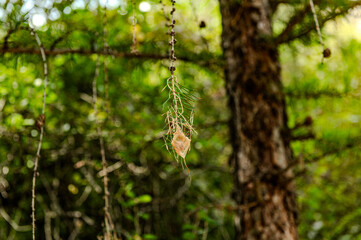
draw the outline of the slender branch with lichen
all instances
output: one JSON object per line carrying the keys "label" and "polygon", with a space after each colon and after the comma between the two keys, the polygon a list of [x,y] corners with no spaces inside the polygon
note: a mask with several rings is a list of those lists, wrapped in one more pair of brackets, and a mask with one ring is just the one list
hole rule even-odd
{"label": "slender branch with lichen", "polygon": [[38,168],[40,156],[44,133],[45,116],[46,98],[46,93],[48,81],[48,68],[46,56],[42,43],[39,37],[33,28],[32,30],[31,28],[31,33],[35,38],[38,46],[40,50],[43,64],[44,78],[44,86],[43,99],[42,112],[39,116],[36,121],[36,126],[39,131],[40,129],[40,135],[37,149],[34,161],[33,175],[32,184],[32,201],[31,205],[32,209],[32,236],[33,240],[37,239],[36,238],[35,236],[36,226],[35,206],[36,192],[36,179],[38,175]]}
{"label": "slender branch with lichen", "polygon": [[175,1],[171,0],[172,4],[171,16],[170,30],[170,40],[169,45],[170,45],[169,68],[171,75],[166,81],[166,85],[163,90],[168,89],[168,98],[164,104],[169,106],[165,117],[167,131],[164,137],[167,150],[172,152],[177,161],[181,156],[181,164],[187,167],[190,179],[190,173],[186,163],[185,158],[190,148],[191,136],[195,131],[193,127],[194,104],[197,98],[192,90],[181,85],[174,73],[176,69],[175,64],[176,60],[175,53],[175,45],[177,41],[175,38],[175,32],[174,27],[176,22],[174,18],[175,6]]}

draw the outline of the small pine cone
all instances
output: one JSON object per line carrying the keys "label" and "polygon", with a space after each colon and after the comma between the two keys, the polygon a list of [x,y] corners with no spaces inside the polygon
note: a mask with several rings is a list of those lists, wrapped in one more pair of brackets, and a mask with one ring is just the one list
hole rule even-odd
{"label": "small pine cone", "polygon": [[324,59],[325,58],[329,58],[331,55],[331,50],[328,48],[326,48],[323,52]]}

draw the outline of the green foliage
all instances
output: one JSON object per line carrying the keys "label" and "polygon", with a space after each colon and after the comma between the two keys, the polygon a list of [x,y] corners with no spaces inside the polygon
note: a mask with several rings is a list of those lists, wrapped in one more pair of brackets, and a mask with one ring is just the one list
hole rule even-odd
{"label": "green foliage", "polygon": [[[298,42],[282,49],[283,77],[286,87],[286,92],[289,96],[288,101],[288,107],[289,119],[291,127],[309,116],[313,119],[312,129],[316,135],[316,139],[303,142],[294,142],[293,146],[295,156],[303,156],[305,163],[316,158],[316,163],[301,165],[296,172],[303,172],[297,183],[300,212],[300,223],[299,232],[301,239],[361,239],[360,214],[359,216],[361,191],[356,187],[360,180],[358,172],[360,168],[360,128],[361,104],[359,96],[361,87],[359,62],[361,57],[357,49],[361,48],[359,33],[348,26],[343,19],[337,22],[338,28],[337,32],[333,23],[325,27],[327,39],[325,44],[332,49],[332,57],[321,66],[319,54],[320,47],[317,43],[307,47]],[[306,127],[297,131],[307,132]],[[322,154],[326,157],[318,159]]]}
{"label": "green foliage", "polygon": [[[105,140],[107,159],[112,170],[109,174],[113,220],[124,239],[201,239],[205,236],[210,240],[234,238],[233,212],[213,207],[218,204],[231,205],[232,173],[227,164],[232,149],[229,143],[227,100],[222,76],[221,23],[218,0],[206,0],[195,3],[196,15],[188,1],[177,1],[177,37],[176,54],[179,59],[186,58],[191,61],[177,61],[176,76],[183,81],[177,91],[185,107],[184,116],[189,120],[194,107],[197,115],[193,124],[199,135],[193,135],[191,150],[186,157],[192,174],[192,182],[188,181],[186,172],[174,162],[163,144],[164,111],[163,104],[169,95],[161,91],[169,74],[167,60],[116,57],[108,56],[110,113],[106,113],[104,71],[100,72],[98,84],[99,117],[104,125],[102,135]],[[304,163],[297,165],[296,170],[300,212],[300,239],[361,239],[360,210],[360,140],[361,102],[360,36],[348,34],[346,26],[340,21],[342,32],[334,31],[335,25],[327,25],[324,31],[326,45],[332,49],[332,57],[321,66],[321,48],[312,34],[280,48],[290,128],[309,116],[313,117],[313,125],[299,129],[294,133],[300,135],[313,131],[317,138],[292,143],[294,155],[303,157]],[[45,136],[40,162],[40,174],[37,186],[37,228],[40,239],[44,238],[46,224],[50,223],[52,234],[67,239],[74,231],[78,231],[77,239],[93,239],[103,233],[104,203],[100,173],[102,169],[94,115],[91,100],[96,55],[65,54],[48,56],[50,79],[47,99]],[[39,132],[34,125],[42,107],[43,81],[41,57],[34,55],[4,53],[0,57],[0,207],[20,226],[30,227],[30,196],[33,162]],[[39,28],[38,33],[46,49],[102,50],[102,9],[92,8],[87,0],[85,8],[75,8],[72,1],[55,1],[49,9],[41,5],[44,1],[38,1],[37,9],[49,14],[56,8],[60,13],[60,17]],[[136,34],[140,53],[168,55],[168,48],[165,21],[160,5],[154,0],[151,12],[144,13],[137,10]],[[131,6],[123,4],[107,10],[109,22],[107,38],[110,48],[128,54],[131,48]],[[1,18],[0,39],[4,39],[9,29],[18,28],[9,38],[9,48],[37,49],[36,42],[27,29],[28,22],[20,20],[21,1],[8,1],[9,9]],[[274,16],[274,34],[279,34],[294,11],[302,8],[307,1],[296,1],[289,8],[285,3]],[[31,231],[17,232],[0,216],[0,239],[30,239]],[[350,1],[322,1],[320,19],[327,15],[329,6],[335,4],[339,10]],[[295,28],[294,34],[300,33],[305,25],[312,24],[312,15],[308,14],[304,21]],[[208,24],[206,28],[199,29],[198,23],[202,19]],[[0,1],[0,10],[5,9],[4,1]],[[316,162],[310,163],[313,159],[325,155]],[[64,14],[65,9],[72,10],[69,14]],[[195,95],[187,89],[194,89]]]}

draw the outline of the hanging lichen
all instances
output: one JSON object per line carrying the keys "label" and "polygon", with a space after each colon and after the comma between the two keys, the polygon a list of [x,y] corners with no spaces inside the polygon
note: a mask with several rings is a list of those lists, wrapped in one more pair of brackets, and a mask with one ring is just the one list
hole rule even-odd
{"label": "hanging lichen", "polygon": [[193,125],[194,103],[197,99],[193,91],[181,85],[174,73],[176,69],[175,64],[176,59],[174,47],[176,43],[174,26],[175,26],[174,14],[175,10],[175,1],[172,0],[171,20],[169,33],[170,37],[169,46],[170,44],[169,68],[171,75],[168,79],[164,89],[168,89],[169,93],[168,98],[164,104],[168,106],[168,111],[165,113],[166,117],[166,124],[167,131],[164,137],[168,151],[172,151],[177,161],[181,156],[181,164],[187,167],[190,179],[190,173],[185,160],[187,154],[190,149],[191,137],[195,131]]}

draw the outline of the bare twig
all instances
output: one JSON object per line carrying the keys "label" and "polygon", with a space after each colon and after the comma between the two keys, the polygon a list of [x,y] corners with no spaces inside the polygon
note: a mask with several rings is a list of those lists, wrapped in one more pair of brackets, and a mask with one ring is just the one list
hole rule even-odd
{"label": "bare twig", "polygon": [[[112,165],[107,167],[106,172],[109,173],[114,171],[118,169],[123,166],[123,162],[120,161],[116,162],[116,163]],[[98,172],[97,176],[99,177],[103,177],[105,176],[105,172],[103,168],[102,170]]]}
{"label": "bare twig", "polygon": [[[286,27],[285,28],[276,38],[276,43],[282,42],[292,31],[295,27],[298,24],[303,21],[305,17],[309,11],[311,7],[310,4],[306,4],[303,9],[300,10],[294,14],[288,22]],[[317,4],[322,0],[315,0],[315,4]]]}
{"label": "bare twig", "polygon": [[32,229],[31,225],[28,225],[20,226],[13,220],[11,218],[5,210],[6,209],[0,208],[0,214],[4,220],[8,222],[9,224],[15,231],[22,232],[30,231]]}
{"label": "bare twig", "polygon": [[291,139],[291,141],[302,141],[311,139],[315,139],[316,136],[315,135],[312,131],[310,132],[309,132],[306,134],[296,136],[292,136]]}
{"label": "bare twig", "polygon": [[[311,164],[319,161],[327,157],[341,152],[352,149],[356,147],[360,147],[360,141],[359,143],[360,138],[358,139],[354,139],[354,141],[353,142],[341,147],[332,149],[316,156],[311,156],[304,159],[303,162],[307,164]],[[291,169],[292,169],[297,166],[300,161],[298,160],[296,161],[292,161],[286,168],[281,170],[280,172],[282,173],[286,172]],[[297,177],[297,175],[292,178],[293,179]],[[305,170],[301,171],[304,172]],[[302,156],[301,156],[302,158],[304,157]]]}
{"label": "bare twig", "polygon": [[[341,16],[345,14],[350,10],[356,7],[361,5],[361,0],[359,0],[353,2],[346,6],[341,6],[330,13],[326,16],[319,20],[319,26],[321,27],[326,23],[331,20],[334,20],[336,17]],[[288,35],[281,39],[280,38],[278,44],[289,43],[297,39],[307,36],[313,29],[314,31],[314,24],[305,24],[299,32],[295,33],[290,32]]]}
{"label": "bare twig", "polygon": [[323,50],[323,54],[321,62],[323,63],[324,59],[325,48],[321,33],[319,24],[313,1],[314,0],[308,0],[310,1],[310,5],[313,15],[314,19],[317,32],[319,39],[321,45]]}
{"label": "bare twig", "polygon": [[3,46],[2,48],[4,49],[2,51],[4,52],[8,47],[8,41],[12,33],[13,33],[17,30],[15,28],[13,29],[9,29],[7,32],[6,37],[5,35],[4,39],[3,43],[4,41]]}
{"label": "bare twig", "polygon": [[97,102],[97,79],[99,75],[100,62],[99,61],[99,54],[97,57],[97,62],[96,66],[95,75],[92,83],[93,95],[93,105],[94,113],[96,121],[97,129],[97,134],[99,139],[101,159],[102,159],[102,165],[104,173],[103,181],[104,187],[104,199],[105,203],[104,210],[105,214],[104,216],[104,220],[106,231],[104,238],[105,240],[109,240],[111,237],[111,232],[113,232],[114,236],[116,236],[114,224],[111,217],[110,212],[109,196],[110,196],[109,188],[108,183],[109,182],[107,168],[107,162],[105,154],[105,149],[104,140],[102,136],[102,131],[101,124],[97,116],[98,115]]}
{"label": "bare twig", "polygon": [[361,92],[357,91],[358,90],[346,92],[342,92],[335,90],[329,89],[331,90],[325,90],[307,91],[299,92],[301,91],[287,90],[285,92],[286,96],[291,98],[306,99],[316,99],[324,97],[339,98],[347,97],[351,98],[360,99],[361,93]]}
{"label": "bare twig", "polygon": [[64,35],[63,35],[59,37],[54,40],[50,47],[50,50],[54,50],[57,44],[64,40],[65,39],[70,35],[71,31],[69,30],[67,30]]}
{"label": "bare twig", "polygon": [[314,0],[310,0],[310,5],[313,15],[316,27],[316,28],[320,42],[323,48],[324,51],[324,45],[321,33],[319,24],[313,1]]}
{"label": "bare twig", "polygon": [[247,203],[240,205],[221,204],[212,204],[204,206],[201,206],[194,209],[185,214],[185,216],[186,218],[202,210],[213,209],[221,210],[225,210],[230,212],[243,210],[248,209],[255,207],[260,204],[262,203],[260,202],[257,201],[253,202]]}
{"label": "bare twig", "polygon": [[40,39],[34,29],[31,29],[31,32],[34,36],[38,45],[42,57],[44,72],[44,87],[43,100],[42,113],[40,118],[42,124],[38,125],[40,129],[40,135],[37,149],[36,154],[34,161],[33,175],[32,186],[32,205],[31,203],[32,209],[32,236],[33,240],[35,240],[36,217],[35,216],[35,202],[36,194],[35,190],[36,186],[36,180],[38,173],[38,164],[40,157],[40,152],[41,150],[44,133],[45,110],[46,102],[46,93],[48,81],[48,69],[45,50],[44,49]]}
{"label": "bare twig", "polygon": [[207,240],[208,233],[209,229],[209,226],[208,221],[205,221],[204,224],[204,228],[202,236],[202,240]]}

